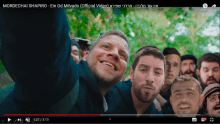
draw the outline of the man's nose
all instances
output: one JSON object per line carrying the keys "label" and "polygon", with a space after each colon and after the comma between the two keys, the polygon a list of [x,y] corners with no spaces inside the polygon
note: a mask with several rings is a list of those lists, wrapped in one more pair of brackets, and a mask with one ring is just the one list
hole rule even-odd
{"label": "man's nose", "polygon": [[153,83],[154,81],[154,76],[153,72],[148,72],[148,73],[146,77],[146,81],[149,83]]}
{"label": "man's nose", "polygon": [[211,69],[208,74],[209,76],[213,76],[213,71]]}
{"label": "man's nose", "polygon": [[112,49],[111,52],[110,50],[108,55],[111,56],[116,60],[120,59],[119,58],[119,53],[117,48],[114,49]]}
{"label": "man's nose", "polygon": [[171,72],[172,72],[174,67],[172,66],[174,65],[169,65],[169,69],[167,69]]}
{"label": "man's nose", "polygon": [[182,102],[187,102],[187,100],[188,102],[187,95],[182,95]]}

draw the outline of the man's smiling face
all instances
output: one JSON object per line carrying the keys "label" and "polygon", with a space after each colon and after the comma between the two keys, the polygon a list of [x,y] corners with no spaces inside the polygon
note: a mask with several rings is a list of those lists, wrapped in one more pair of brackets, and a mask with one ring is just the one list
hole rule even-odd
{"label": "man's smiling face", "polygon": [[123,75],[126,69],[129,56],[128,44],[124,39],[119,36],[115,35],[109,35],[99,40],[99,42],[89,53],[86,61],[87,61],[88,66],[93,74],[95,76],[99,83],[99,86],[104,88],[105,87],[107,88],[112,86],[119,82]]}

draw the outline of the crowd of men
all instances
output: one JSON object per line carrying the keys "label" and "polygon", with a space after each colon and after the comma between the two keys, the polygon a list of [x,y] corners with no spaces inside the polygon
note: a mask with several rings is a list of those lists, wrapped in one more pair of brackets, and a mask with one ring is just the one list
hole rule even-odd
{"label": "crowd of men", "polygon": [[123,80],[130,57],[130,50],[128,38],[122,31],[112,30],[102,34],[92,45],[90,41],[83,39],[71,39],[69,34],[68,23],[64,9],[50,9],[42,11],[32,10],[30,11],[2,9],[1,7],[0,11],[1,61],[14,81],[14,85],[4,89],[0,90],[0,116],[6,113],[11,114],[25,113],[26,114],[50,114],[54,113],[85,114],[136,114],[139,116],[166,116],[166,114],[171,114],[176,117],[195,117],[200,114],[212,117],[220,117],[220,57],[218,53],[207,53],[201,56],[198,61],[194,55],[182,55],[174,48],[166,48],[162,51],[155,46],[146,46],[139,49],[134,56],[132,65],[129,77]]}

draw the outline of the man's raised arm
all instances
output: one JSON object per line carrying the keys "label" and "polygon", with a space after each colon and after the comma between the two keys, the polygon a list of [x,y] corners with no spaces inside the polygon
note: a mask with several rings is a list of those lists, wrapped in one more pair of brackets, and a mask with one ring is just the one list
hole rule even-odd
{"label": "man's raised arm", "polygon": [[31,102],[50,101],[50,103],[55,102],[60,99],[68,93],[73,87],[75,83],[78,78],[78,72],[76,63],[71,59],[70,52],[70,38],[68,34],[69,27],[68,23],[64,9],[10,9],[0,8],[0,29],[2,57],[1,60],[6,69],[10,75],[16,83],[14,91],[15,95],[18,100]]}

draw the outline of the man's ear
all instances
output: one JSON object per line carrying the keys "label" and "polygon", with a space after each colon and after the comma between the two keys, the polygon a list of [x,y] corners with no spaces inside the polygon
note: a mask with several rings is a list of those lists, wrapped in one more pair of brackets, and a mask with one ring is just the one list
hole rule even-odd
{"label": "man's ear", "polygon": [[133,80],[133,70],[131,66],[130,68],[130,78],[132,82]]}
{"label": "man's ear", "polygon": [[89,51],[86,51],[83,58],[80,58],[86,61],[87,57],[88,57]]}
{"label": "man's ear", "polygon": [[204,94],[201,94],[200,97],[200,105],[202,105],[204,101]]}
{"label": "man's ear", "polygon": [[124,78],[125,74],[126,73],[124,73],[120,81],[118,82],[122,82]]}
{"label": "man's ear", "polygon": [[170,103],[172,106],[172,99],[170,95]]}
{"label": "man's ear", "polygon": [[200,76],[200,72],[198,68],[197,71],[197,76]]}
{"label": "man's ear", "polygon": [[166,71],[164,75],[163,84],[162,85],[166,84],[165,83],[166,75]]}

